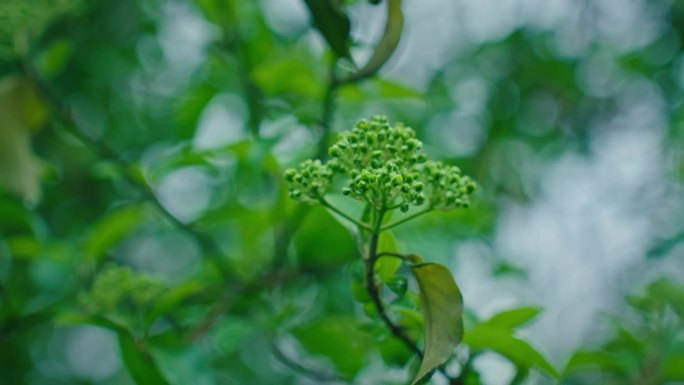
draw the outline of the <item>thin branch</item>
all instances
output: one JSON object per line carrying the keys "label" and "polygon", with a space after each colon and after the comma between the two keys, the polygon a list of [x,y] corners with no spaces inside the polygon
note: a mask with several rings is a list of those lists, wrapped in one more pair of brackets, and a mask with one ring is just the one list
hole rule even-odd
{"label": "thin branch", "polygon": [[380,229],[385,212],[383,210],[378,213],[374,227],[371,231],[371,235],[368,253],[364,261],[366,273],[365,278],[365,283],[367,291],[380,317],[393,335],[400,340],[413,352],[420,357],[423,358],[423,353],[413,340],[405,333],[403,329],[394,323],[389,317],[382,302],[378,288],[375,282],[375,264],[378,258],[377,250],[379,242]]}
{"label": "thin branch", "polygon": [[348,220],[363,229],[367,231],[372,231],[369,225],[360,221],[356,219],[332,205],[324,199],[319,200],[323,206],[329,209]]}
{"label": "thin branch", "polygon": [[385,226],[381,227],[379,231],[382,232],[388,230],[408,221],[427,213],[433,211],[433,207],[429,207],[426,209],[418,212],[414,214],[409,215],[399,220]]}
{"label": "thin branch", "polygon": [[30,62],[30,57],[22,62],[24,72],[46,101],[58,120],[77,138],[94,153],[103,159],[109,160],[117,164],[125,171],[123,175],[130,185],[137,189],[144,199],[151,203],[163,217],[180,230],[196,239],[206,256],[212,260],[216,268],[224,279],[229,279],[232,275],[223,262],[220,248],[213,238],[197,230],[192,226],[181,221],[162,205],[150,185],[140,178],[134,176],[135,167],[128,161],[123,158],[113,149],[103,142],[90,137],[77,123],[69,106],[63,103],[59,97],[53,93],[49,86],[42,79]]}

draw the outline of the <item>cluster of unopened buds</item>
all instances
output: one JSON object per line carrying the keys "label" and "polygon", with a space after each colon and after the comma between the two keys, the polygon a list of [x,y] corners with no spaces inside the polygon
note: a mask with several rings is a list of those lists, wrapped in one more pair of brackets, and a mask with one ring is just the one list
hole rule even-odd
{"label": "cluster of unopened buds", "polygon": [[290,196],[294,199],[311,204],[321,202],[324,196],[334,185],[335,176],[346,176],[346,182],[341,191],[345,195],[367,202],[379,210],[399,209],[403,212],[407,212],[411,206],[422,206],[427,204],[430,209],[448,210],[469,205],[469,197],[476,189],[476,184],[467,176],[463,176],[459,168],[428,160],[426,155],[421,152],[422,142],[416,138],[414,130],[399,123],[391,126],[387,118],[383,116],[375,116],[368,120],[359,120],[352,130],[341,133],[338,141],[329,148],[331,159],[325,163],[315,160],[308,160],[302,163],[298,169],[290,169],[285,172],[285,178],[290,184]]}

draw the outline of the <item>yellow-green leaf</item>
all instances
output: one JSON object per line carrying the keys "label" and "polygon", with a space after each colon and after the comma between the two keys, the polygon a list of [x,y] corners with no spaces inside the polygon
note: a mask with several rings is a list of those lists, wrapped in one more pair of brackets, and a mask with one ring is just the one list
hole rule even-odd
{"label": "yellow-green leaf", "polygon": [[412,264],[411,269],[417,280],[419,288],[424,317],[425,341],[424,357],[413,384],[417,384],[430,376],[433,370],[445,363],[463,338],[463,301],[461,293],[449,270],[444,266],[433,263]]}
{"label": "yellow-green leaf", "polygon": [[6,77],[0,81],[0,187],[20,196],[30,202],[37,202],[40,197],[40,186],[41,162],[33,153],[30,139],[31,131],[36,129],[44,123],[47,116],[47,108],[29,82],[22,78]]}
{"label": "yellow-green leaf", "polygon": [[[400,267],[402,263],[401,259],[390,257],[383,257],[378,260],[375,265],[375,273],[382,281],[386,283],[390,281]],[[381,252],[397,252],[398,249],[396,239],[390,231],[386,231],[380,234],[378,250]]]}

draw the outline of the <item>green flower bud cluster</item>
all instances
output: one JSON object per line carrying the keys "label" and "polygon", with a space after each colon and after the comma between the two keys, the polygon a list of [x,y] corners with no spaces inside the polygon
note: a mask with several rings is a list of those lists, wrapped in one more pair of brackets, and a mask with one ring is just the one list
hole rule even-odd
{"label": "green flower bud cluster", "polygon": [[468,176],[462,176],[459,168],[455,166],[449,166],[442,163],[430,161],[425,163],[424,168],[424,177],[427,183],[431,188],[431,196],[430,198],[433,208],[441,210],[450,210],[456,208],[467,208],[470,204],[469,196],[476,191],[477,186],[473,180]]}
{"label": "green flower bud cluster", "polygon": [[312,204],[319,202],[327,191],[332,182],[334,174],[334,168],[329,164],[323,164],[318,160],[306,160],[300,166],[300,170],[290,169],[286,170],[285,174],[285,178],[290,185],[289,194],[291,198],[307,203]]}
{"label": "green flower bud cluster", "polygon": [[348,179],[342,190],[343,194],[369,203],[379,210],[398,208],[403,212],[409,211],[410,206],[420,206],[427,204],[432,208],[447,210],[468,205],[468,196],[474,192],[475,185],[470,178],[461,176],[459,168],[444,165],[438,162],[429,162],[425,154],[421,152],[422,142],[416,138],[414,130],[399,123],[391,126],[387,118],[383,116],[375,116],[368,120],[359,120],[351,131],[342,132],[339,139],[329,150],[331,160],[324,164],[318,161],[305,161],[298,170],[291,169],[286,171],[285,176],[290,185],[290,195],[295,199],[312,204],[320,201],[332,184],[334,175],[343,175]]}
{"label": "green flower bud cluster", "polygon": [[124,320],[132,317],[136,314],[143,313],[152,308],[164,294],[168,288],[163,281],[135,271],[127,267],[108,264],[96,278],[90,290],[80,296],[79,300],[84,309],[90,313],[106,316],[111,318]]}

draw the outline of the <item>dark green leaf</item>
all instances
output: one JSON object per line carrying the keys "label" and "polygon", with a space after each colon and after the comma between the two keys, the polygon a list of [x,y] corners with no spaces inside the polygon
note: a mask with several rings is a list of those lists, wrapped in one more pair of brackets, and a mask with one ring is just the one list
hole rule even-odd
{"label": "dark green leaf", "polygon": [[131,376],[138,385],[168,385],[169,383],[162,375],[149,352],[141,345],[136,342],[131,334],[121,330],[118,334],[120,347],[123,360]]}
{"label": "dark green leaf", "polygon": [[337,56],[345,58],[350,58],[349,46],[350,42],[349,33],[350,35],[351,24],[349,18],[343,11],[337,3],[332,0],[305,0],[313,18],[314,24],[323,36]]}

